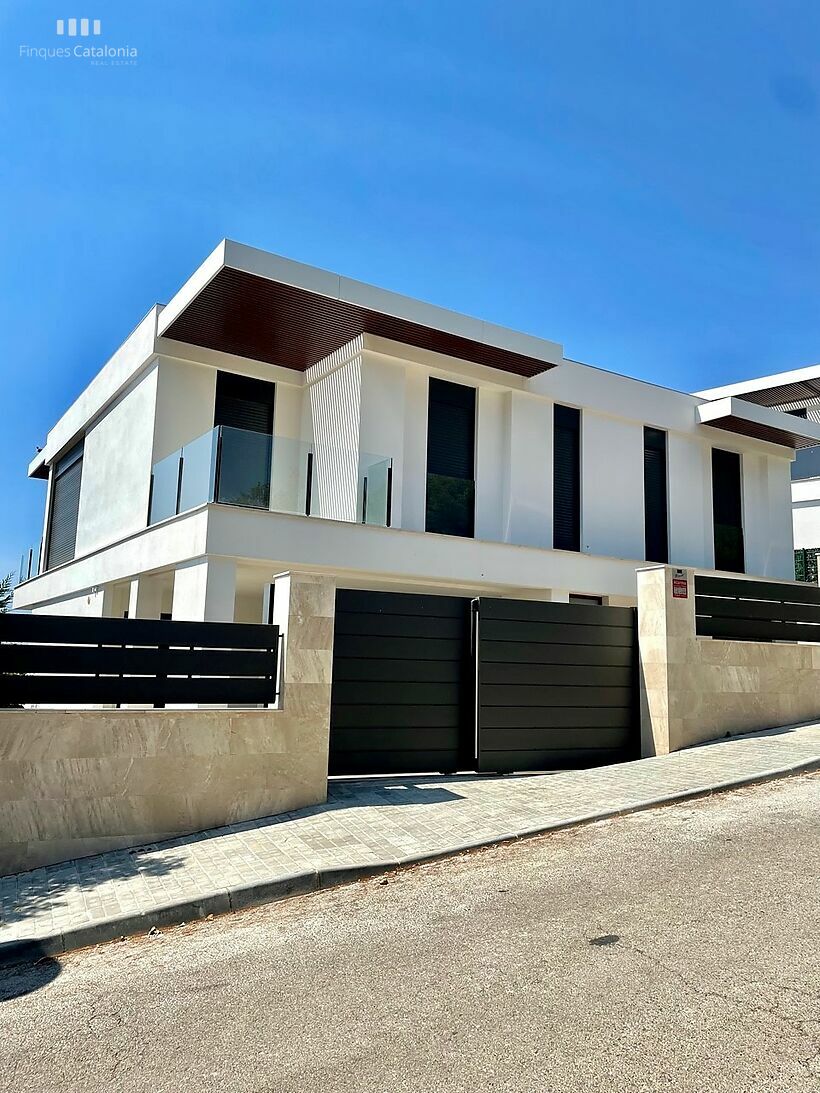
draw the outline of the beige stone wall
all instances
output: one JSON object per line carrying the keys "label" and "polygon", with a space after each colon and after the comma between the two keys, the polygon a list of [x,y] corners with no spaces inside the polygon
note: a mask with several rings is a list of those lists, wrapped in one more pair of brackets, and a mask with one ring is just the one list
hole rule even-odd
{"label": "beige stone wall", "polygon": [[282,630],[281,708],[250,710],[38,710],[0,711],[0,875],[308,806],[326,800],[335,589],[331,580],[307,575],[277,577],[274,618]]}
{"label": "beige stone wall", "polygon": [[820,645],[770,643],[698,638],[695,632],[694,570],[685,570],[689,594],[684,600],[672,596],[672,567],[658,566],[638,572],[638,618],[640,653],[642,755],[662,754],[729,735],[797,724],[820,717]]}

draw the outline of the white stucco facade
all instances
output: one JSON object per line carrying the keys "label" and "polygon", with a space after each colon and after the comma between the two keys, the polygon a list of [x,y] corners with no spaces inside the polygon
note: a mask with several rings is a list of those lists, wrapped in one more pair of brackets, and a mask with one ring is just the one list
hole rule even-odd
{"label": "white stucco facade", "polygon": [[[261,618],[266,588],[276,573],[304,569],[332,573],[340,585],[564,599],[570,594],[599,596],[612,602],[634,602],[637,569],[644,564],[644,425],[665,431],[667,442],[669,563],[709,570],[714,566],[711,453],[716,446],[741,455],[746,572],[774,578],[793,578],[790,477],[793,448],[702,423],[696,410],[705,400],[564,359],[556,343],[536,343],[549,369],[530,377],[370,333],[360,334],[311,367],[300,370],[165,337],[166,317],[159,306],[152,311],[53,429],[30,472],[42,477],[68,447],[85,437],[74,559],[19,585],[15,607],[49,612],[110,614],[169,612],[178,618]],[[213,430],[216,381],[219,370],[276,384],[271,511],[214,503],[211,499],[149,526],[152,466]],[[467,538],[425,532],[428,389],[431,377],[475,387],[475,537]],[[555,403],[581,410],[581,550],[554,550],[553,543],[553,417]],[[362,525],[362,465],[380,468],[391,460],[390,527]],[[282,470],[309,450],[314,454],[313,514],[305,515]],[[481,337],[503,347],[535,353],[535,340],[480,323]],[[427,306],[395,297],[413,322],[431,322]],[[385,307],[392,293],[364,297]],[[180,292],[183,302],[194,292],[189,283]],[[168,306],[175,315],[183,306],[177,298]],[[453,329],[462,318],[443,313]],[[244,264],[263,262],[251,251]]]}

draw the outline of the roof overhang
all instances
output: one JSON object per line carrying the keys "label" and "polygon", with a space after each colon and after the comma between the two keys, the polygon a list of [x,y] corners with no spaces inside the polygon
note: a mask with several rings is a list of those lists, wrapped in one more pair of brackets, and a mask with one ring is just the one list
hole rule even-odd
{"label": "roof overhang", "polygon": [[820,445],[820,424],[747,401],[743,398],[731,396],[700,404],[697,408],[699,419],[701,424],[775,444],[797,449],[805,447]]}
{"label": "roof overhang", "polygon": [[697,393],[701,397],[712,400],[732,396],[767,407],[786,405],[803,401],[820,399],[820,365],[816,364],[805,368],[757,378]]}
{"label": "roof overhang", "polygon": [[562,346],[458,314],[227,240],[223,241],[167,305],[159,316],[158,335],[214,350],[251,358],[303,372],[358,336],[370,334],[529,378],[559,365],[563,358]]}

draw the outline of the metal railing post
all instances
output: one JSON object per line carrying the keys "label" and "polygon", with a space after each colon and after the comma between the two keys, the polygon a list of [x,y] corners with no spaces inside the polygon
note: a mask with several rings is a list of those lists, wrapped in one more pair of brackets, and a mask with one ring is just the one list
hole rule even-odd
{"label": "metal railing post", "polygon": [[314,457],[313,452],[307,452],[307,459],[306,486],[305,515],[311,516],[312,498],[313,467]]}

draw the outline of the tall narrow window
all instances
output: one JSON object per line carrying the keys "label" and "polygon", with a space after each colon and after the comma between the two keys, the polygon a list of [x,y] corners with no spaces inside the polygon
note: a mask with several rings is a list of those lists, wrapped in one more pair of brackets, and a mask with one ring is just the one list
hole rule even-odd
{"label": "tall narrow window", "polygon": [[84,444],[83,440],[58,461],[54,467],[47,539],[47,568],[52,568],[73,559],[75,553]]}
{"label": "tall narrow window", "polygon": [[555,404],[554,409],[553,467],[553,546],[557,549],[580,551],[581,497],[580,472],[580,410]]}
{"label": "tall narrow window", "polygon": [[475,450],[475,388],[431,378],[429,386],[427,460],[426,531],[470,537],[474,534],[475,483],[474,478]]}
{"label": "tall narrow window", "polygon": [[715,557],[715,569],[737,572],[744,572],[745,567],[742,516],[741,458],[738,453],[713,448],[712,457],[713,512]]}
{"label": "tall narrow window", "polygon": [[668,539],[667,455],[667,436],[664,431],[649,427],[644,427],[644,494],[645,516],[645,559],[663,564],[669,562]]}
{"label": "tall narrow window", "polygon": [[219,428],[219,442],[215,489],[215,497],[218,502],[265,509],[269,507],[275,391],[274,383],[219,371],[217,375],[214,424]]}
{"label": "tall narrow window", "polygon": [[214,424],[268,434],[273,433],[273,424],[275,389],[274,383],[221,371],[217,375]]}

